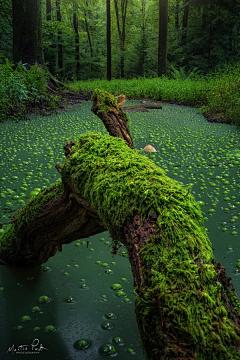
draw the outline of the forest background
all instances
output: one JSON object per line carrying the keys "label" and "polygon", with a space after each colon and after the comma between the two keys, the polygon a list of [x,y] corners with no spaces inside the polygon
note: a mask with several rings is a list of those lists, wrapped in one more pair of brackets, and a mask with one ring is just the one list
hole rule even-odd
{"label": "forest background", "polygon": [[[214,115],[235,122],[240,116],[240,69],[239,62],[240,48],[239,44],[240,22],[240,2],[235,0],[114,0],[42,0],[41,5],[42,29],[42,39],[44,59],[52,75],[64,82],[82,81],[70,85],[72,89],[79,91],[92,91],[96,85],[95,81],[82,83],[86,80],[103,79],[139,79],[138,84],[127,86],[112,83],[112,88],[103,83],[103,87],[116,93],[116,88],[130,97],[150,97],[158,100],[169,101],[175,100],[190,105],[201,105],[206,113],[214,109]],[[12,5],[20,0],[0,0],[0,48],[1,64],[11,64],[21,61],[27,63],[14,50],[14,26]],[[179,84],[155,82],[156,77],[161,77],[162,81],[168,79],[192,81],[180,85],[185,91],[180,91],[183,95],[179,98]],[[11,72],[2,67],[2,93],[6,93],[6,76]],[[107,27],[107,8],[111,21]],[[8,96],[8,104],[15,96]],[[31,9],[28,9],[29,19],[31,18]],[[167,96],[161,88],[167,89]],[[142,89],[150,89],[149,93]],[[32,6],[32,13],[36,10]]]}

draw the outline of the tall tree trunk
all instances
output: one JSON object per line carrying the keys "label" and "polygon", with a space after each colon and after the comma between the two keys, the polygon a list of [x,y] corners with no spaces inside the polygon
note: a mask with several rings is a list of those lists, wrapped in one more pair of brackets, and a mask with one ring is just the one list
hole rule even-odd
{"label": "tall tree trunk", "polygon": [[182,46],[184,46],[186,45],[187,37],[187,28],[188,24],[189,8],[189,0],[185,0],[184,9],[183,19],[182,26],[183,30],[182,35]]}
{"label": "tall tree trunk", "polygon": [[[126,17],[128,0],[120,0],[121,13],[121,17],[120,19],[118,5],[118,0],[114,0],[116,17],[117,21],[117,27],[119,36],[120,44],[120,64],[121,78],[124,78],[124,60],[125,42],[125,29]],[[121,20],[121,25],[123,26],[120,26],[120,22]]]}
{"label": "tall tree trunk", "polygon": [[74,4],[73,9],[73,25],[75,33],[75,52],[76,70],[76,76],[78,81],[80,78],[80,60],[79,45],[80,41],[79,40],[79,34],[78,19],[76,11],[76,7]]}
{"label": "tall tree trunk", "polygon": [[166,76],[167,74],[167,47],[168,25],[168,0],[159,0],[159,30],[158,51],[158,76],[160,77],[164,75]]}
{"label": "tall tree trunk", "polygon": [[[58,67],[62,74],[63,70],[63,54],[62,37],[62,33],[60,29],[58,29]],[[57,20],[60,24],[61,20],[61,15],[60,0],[56,0],[56,4]]]}
{"label": "tall tree trunk", "polygon": [[145,59],[146,41],[146,0],[141,0],[141,7],[142,23],[141,27],[142,33],[142,40],[141,42],[142,46],[140,56],[140,75],[143,76],[144,76],[145,68]]}
{"label": "tall tree trunk", "polygon": [[110,0],[108,0],[106,1],[107,19],[107,78],[110,82],[111,78],[111,15]]}
{"label": "tall tree trunk", "polygon": [[179,1],[181,0],[176,0],[175,16],[175,29],[178,30],[179,30]]}
{"label": "tall tree trunk", "polygon": [[[55,73],[56,63],[56,45],[54,40],[55,36],[54,34],[51,34],[51,39],[52,43],[49,47],[45,49],[45,60],[48,65],[49,70],[51,73]],[[46,17],[47,21],[51,21],[52,19],[52,7],[51,0],[46,0]]]}
{"label": "tall tree trunk", "polygon": [[42,37],[42,9],[41,0],[12,0],[13,18],[13,59],[16,64],[20,61],[26,64],[32,65],[36,63],[40,64],[44,64],[44,59]]}
{"label": "tall tree trunk", "polygon": [[201,210],[191,194],[174,180],[167,177],[163,170],[146,157],[138,154],[134,149],[128,127],[126,114],[119,108],[124,102],[123,94],[117,99],[105,92],[96,89],[93,95],[93,112],[101,118],[109,132],[110,136],[90,133],[82,135],[78,143],[68,142],[65,146],[65,163],[55,165],[63,180],[43,190],[13,217],[10,226],[0,238],[0,257],[4,263],[15,265],[37,266],[45,261],[57,251],[64,244],[99,233],[108,229],[112,238],[112,253],[116,253],[119,246],[123,243],[127,249],[134,279],[135,309],[142,344],[147,360],[205,359],[240,360],[240,302],[233,286],[222,265],[217,262],[212,252],[212,245],[207,235]]}
{"label": "tall tree trunk", "polygon": [[47,21],[51,21],[51,10],[52,12],[51,0],[46,0],[46,19]]}
{"label": "tall tree trunk", "polygon": [[93,56],[93,48],[92,43],[91,36],[89,28],[88,17],[87,19],[87,14],[85,11],[85,21],[84,19],[85,23],[86,31],[88,39],[88,41],[90,49],[90,55],[91,59],[90,64],[89,75],[91,75],[92,68]]}

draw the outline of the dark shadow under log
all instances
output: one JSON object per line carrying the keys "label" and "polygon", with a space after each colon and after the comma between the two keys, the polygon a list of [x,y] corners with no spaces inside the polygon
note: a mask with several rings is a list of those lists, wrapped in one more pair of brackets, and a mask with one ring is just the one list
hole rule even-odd
{"label": "dark shadow under log", "polygon": [[134,279],[135,309],[142,345],[147,359],[152,360],[194,359],[201,360],[240,360],[240,303],[234,287],[221,264],[217,262],[213,254],[211,243],[206,233],[202,213],[192,194],[176,181],[167,177],[164,171],[144,156],[137,154],[127,124],[127,119],[121,107],[124,102],[123,96],[115,98],[110,94],[97,90],[93,96],[94,101],[93,110],[102,120],[111,136],[103,136],[97,133],[88,133],[81,136],[78,143],[68,142],[64,147],[66,158],[65,163],[56,165],[62,179],[47,189],[43,190],[13,217],[9,227],[0,239],[0,258],[5,262],[12,265],[36,266],[45,261],[65,244],[77,239],[84,238],[108,230],[112,238],[113,254],[122,243],[127,249]]}

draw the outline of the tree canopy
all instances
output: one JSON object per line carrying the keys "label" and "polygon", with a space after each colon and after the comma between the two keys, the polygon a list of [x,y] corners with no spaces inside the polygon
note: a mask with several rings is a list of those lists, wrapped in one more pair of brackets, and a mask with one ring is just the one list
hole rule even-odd
{"label": "tree canopy", "polygon": [[[47,0],[42,2],[43,47],[46,61],[52,73],[62,79],[70,79],[107,78],[107,17],[106,0],[63,0],[57,1]],[[167,71],[172,66],[176,68],[186,67],[186,70],[197,68],[205,73],[220,64],[239,59],[240,2],[231,0],[227,1],[168,0],[168,9],[167,26],[168,30],[167,45],[168,52],[167,59]],[[163,50],[164,43],[159,47],[159,31],[163,24],[161,17],[160,7],[165,1],[128,0],[128,1],[109,1],[111,16],[112,77],[116,78],[123,77],[129,78],[143,76],[158,76],[159,52]],[[0,17],[1,55],[12,61],[12,34],[14,33],[11,0],[0,0]],[[22,3],[17,0],[13,0],[13,4]]]}

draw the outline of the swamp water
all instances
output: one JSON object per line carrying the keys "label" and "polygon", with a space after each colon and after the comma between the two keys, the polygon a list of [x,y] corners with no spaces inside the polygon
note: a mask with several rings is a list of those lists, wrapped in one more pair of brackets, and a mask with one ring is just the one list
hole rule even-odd
{"label": "swamp water", "polygon": [[[110,251],[111,238],[106,232],[84,240],[76,241],[68,245],[64,245],[62,253],[58,252],[55,256],[39,267],[32,269],[0,266],[0,359],[41,359],[96,360],[108,357],[101,352],[102,346],[109,344],[104,351],[111,353],[111,346],[116,350],[115,358],[144,360],[143,352],[138,345],[138,333],[134,310],[133,280],[125,247],[114,257]],[[168,176],[192,187],[191,191],[202,208],[205,219],[205,223],[217,260],[223,263],[240,296],[240,145],[240,130],[235,126],[208,123],[196,109],[164,104],[162,110],[151,110],[147,113],[130,113],[130,128],[137,150],[151,144],[158,152],[150,158],[159,166],[166,170]],[[12,215],[28,201],[29,196],[34,196],[42,186],[48,186],[61,176],[54,167],[56,162],[64,162],[63,146],[67,140],[78,140],[79,136],[87,131],[100,131],[103,135],[107,133],[99,118],[90,112],[91,103],[86,102],[66,113],[44,117],[32,117],[31,120],[17,123],[9,121],[0,125],[0,145],[2,157],[0,161],[0,234],[6,227]],[[118,288],[125,293],[125,297],[117,296],[117,290],[112,289],[112,284],[119,284]],[[41,299],[50,302],[39,303],[39,298],[44,295],[49,297]],[[138,103],[128,101],[127,105]],[[35,338],[34,347],[30,346]],[[86,341],[78,344],[81,339]]]}

